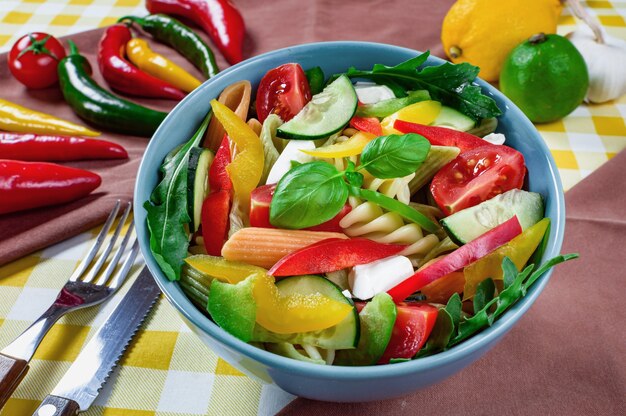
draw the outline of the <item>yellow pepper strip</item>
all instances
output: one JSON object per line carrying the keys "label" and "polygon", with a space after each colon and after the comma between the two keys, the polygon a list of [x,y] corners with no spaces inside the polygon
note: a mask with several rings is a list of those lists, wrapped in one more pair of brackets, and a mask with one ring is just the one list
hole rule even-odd
{"label": "yellow pepper strip", "polygon": [[385,135],[394,134],[404,134],[393,128],[394,122],[399,119],[404,121],[421,124],[428,125],[435,121],[441,110],[441,103],[437,101],[428,100],[409,105],[386,117],[381,121],[381,126]]}
{"label": "yellow pepper strip", "polygon": [[360,154],[368,143],[376,137],[375,135],[367,132],[358,132],[344,142],[318,148],[311,150],[301,150],[302,152],[315,157],[324,158],[336,158],[354,156]]}
{"label": "yellow pepper strip", "polygon": [[91,136],[99,136],[101,133],[87,128],[83,126],[40,112],[29,109],[0,98],[0,130],[23,133],[68,135]]}
{"label": "yellow pepper strip", "polygon": [[251,275],[257,275],[262,276],[266,274],[268,270],[255,266],[239,262],[231,261],[225,259],[221,257],[217,257],[208,255],[194,255],[186,258],[185,261],[187,264],[203,274],[227,283],[234,284],[244,280]]}
{"label": "yellow pepper strip", "polygon": [[550,218],[545,218],[527,229],[508,243],[502,246],[486,256],[464,268],[465,282],[463,294],[465,300],[470,299],[474,296],[477,286],[484,280],[489,277],[495,280],[502,280],[503,276],[502,267],[502,261],[505,256],[510,258],[519,270],[523,267],[539,245],[550,224]]}
{"label": "yellow pepper strip", "polygon": [[264,153],[262,144],[260,139],[249,126],[232,111],[228,107],[214,99],[211,103],[214,115],[220,122],[226,131],[231,141],[236,145],[236,149],[233,160],[226,168],[234,188],[234,202],[239,201],[240,207],[246,215],[249,211],[250,194],[257,186],[262,176],[264,163]]}
{"label": "yellow pepper strip", "polygon": [[130,61],[143,71],[160,79],[167,82],[185,92],[190,92],[201,85],[201,81],[196,78],[179,66],[165,57],[151,50],[148,44],[145,40],[137,38],[132,38],[126,45],[126,54]]}
{"label": "yellow pepper strip", "polygon": [[267,330],[280,334],[288,334],[322,330],[337,325],[352,311],[352,307],[348,304],[336,301],[319,293],[313,293],[308,295],[294,294],[285,297],[280,294],[272,276],[264,275],[256,278],[253,294],[257,305],[256,316],[256,322]]}

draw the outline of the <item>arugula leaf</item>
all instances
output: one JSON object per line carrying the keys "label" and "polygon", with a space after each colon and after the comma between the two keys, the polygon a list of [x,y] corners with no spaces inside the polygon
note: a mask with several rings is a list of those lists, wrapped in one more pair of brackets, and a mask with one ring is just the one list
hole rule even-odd
{"label": "arugula leaf", "polygon": [[454,332],[455,326],[453,319],[449,312],[444,308],[439,309],[436,322],[426,344],[420,349],[414,358],[419,358],[429,356],[444,350],[448,344]]}
{"label": "arugula leaf", "polygon": [[348,186],[343,179],[343,172],[339,172],[334,166],[323,161],[316,161],[295,166],[286,173],[278,183],[270,205],[270,221],[272,225],[283,228],[300,229],[320,224],[332,218],[341,211],[348,197]]}
{"label": "arugula leaf", "polygon": [[184,226],[191,221],[188,213],[187,200],[187,174],[189,155],[192,148],[198,146],[207,128],[212,113],[209,113],[193,136],[177,153],[166,159],[160,169],[162,180],[153,191],[149,201],[144,201],[144,207],[147,212],[147,223],[150,234],[150,248],[157,262],[169,280],[179,280],[183,261],[187,254],[188,242],[188,233]]}
{"label": "arugula leaf", "polygon": [[493,298],[495,293],[495,285],[493,279],[489,278],[484,280],[477,286],[473,301],[474,310],[480,310],[484,308],[486,304],[490,302]]}
{"label": "arugula leaf", "polygon": [[472,84],[480,69],[467,63],[456,64],[446,63],[436,66],[427,66],[420,70],[419,68],[427,59],[429,51],[418,56],[393,67],[377,64],[369,71],[358,70],[352,66],[346,73],[350,78],[365,78],[390,87],[398,97],[406,96],[405,91],[399,96],[399,87],[405,90],[427,90],[433,99],[458,110],[475,120],[493,117],[502,114],[493,99],[483,94],[479,86]]}
{"label": "arugula leaf", "polygon": [[361,164],[358,169],[365,169],[376,178],[385,179],[389,179],[403,177],[415,172],[427,157],[431,146],[429,141],[419,134],[411,133],[401,135],[391,135],[378,137],[368,143],[363,150],[361,156]]}

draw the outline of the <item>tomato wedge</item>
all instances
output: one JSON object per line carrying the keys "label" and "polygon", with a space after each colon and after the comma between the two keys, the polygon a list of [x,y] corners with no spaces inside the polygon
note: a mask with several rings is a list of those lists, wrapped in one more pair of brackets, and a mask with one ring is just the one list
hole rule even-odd
{"label": "tomato wedge", "polygon": [[446,215],[450,215],[465,208],[473,206],[509,190],[522,187],[526,170],[523,155],[515,149],[502,145],[488,145],[461,153],[458,157],[442,168],[433,178],[430,189],[437,204]]}
{"label": "tomato wedge", "polygon": [[436,321],[438,313],[437,308],[427,304],[398,304],[396,318],[389,343],[378,363],[381,364],[387,364],[393,358],[402,358],[409,359],[415,356],[418,351],[423,347],[431,333]]}
{"label": "tomato wedge", "polygon": [[402,120],[396,120],[394,123],[394,128],[403,133],[416,133],[425,137],[432,145],[443,146],[449,146],[458,147],[463,152],[490,144],[481,138],[472,134],[443,127],[430,126],[409,122]]}
{"label": "tomato wedge", "polygon": [[299,64],[295,63],[288,63],[268,71],[261,80],[257,91],[256,102],[256,110],[258,119],[261,123],[266,119],[268,115],[273,113],[279,115],[284,122],[288,121],[296,115],[311,99],[311,93],[307,78],[303,70]]}

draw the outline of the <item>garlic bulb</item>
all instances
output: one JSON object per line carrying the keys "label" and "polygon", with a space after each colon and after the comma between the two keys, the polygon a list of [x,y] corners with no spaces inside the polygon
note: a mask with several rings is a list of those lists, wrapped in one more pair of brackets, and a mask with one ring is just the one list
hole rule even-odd
{"label": "garlic bulb", "polygon": [[589,102],[602,103],[617,98],[626,93],[626,42],[603,33],[603,43],[598,42],[594,33],[587,25],[581,25],[573,32],[567,35],[568,39],[573,43],[582,55],[587,65],[589,76],[589,87],[586,98]]}

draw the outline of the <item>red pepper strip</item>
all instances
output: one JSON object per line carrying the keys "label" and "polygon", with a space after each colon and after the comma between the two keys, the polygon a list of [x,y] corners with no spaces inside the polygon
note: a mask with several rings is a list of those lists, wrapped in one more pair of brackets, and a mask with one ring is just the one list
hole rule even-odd
{"label": "red pepper strip", "polygon": [[177,100],[184,98],[185,93],[168,83],[142,71],[125,59],[123,54],[127,43],[132,37],[130,30],[125,24],[118,24],[108,27],[99,42],[98,53],[98,61],[100,70],[104,78],[112,88],[124,93],[132,95],[156,98],[163,98]]}
{"label": "red pepper strip", "polygon": [[380,121],[375,117],[363,117],[355,116],[349,122],[350,126],[360,131],[367,132],[371,133],[377,136],[382,136],[383,134],[382,127]]}
{"label": "red pepper strip", "polygon": [[510,219],[477,238],[457,249],[443,258],[420,270],[387,292],[393,299],[396,303],[404,301],[410,295],[430,283],[440,278],[465,267],[490,253],[496,249],[509,241],[522,232],[521,226],[516,216]]}
{"label": "red pepper strip", "polygon": [[146,0],[146,8],[151,14],[161,13],[181,16],[193,22],[202,28],[210,37],[229,63],[233,65],[243,60],[242,52],[245,33],[245,26],[244,21],[238,9],[229,0]]}
{"label": "red pepper strip", "polygon": [[323,273],[335,271],[361,264],[366,264],[384,258],[395,255],[402,251],[406,246],[402,245],[382,244],[365,238],[345,239],[327,239],[300,249],[285,256],[281,259],[269,270],[268,274],[275,276],[287,276]]}
{"label": "red pepper strip", "polygon": [[216,190],[232,190],[232,183],[225,168],[231,163],[230,143],[227,135],[225,134],[209,170],[209,188],[211,191]]}
{"label": "red pepper strip", "polygon": [[230,192],[226,190],[211,192],[206,198],[203,203],[201,215],[202,225],[202,232],[205,248],[208,254],[214,256],[221,256],[222,247],[226,238],[229,226],[230,196]]}
{"label": "red pepper strip", "polygon": [[0,133],[0,155],[6,159],[28,161],[68,161],[102,159],[125,159],[129,156],[123,147],[114,143],[97,139],[68,136],[59,136],[13,133]]}
{"label": "red pepper strip", "polygon": [[443,127],[430,126],[399,120],[394,121],[394,128],[404,133],[416,133],[425,137],[432,145],[443,146],[449,146],[458,147],[462,152],[490,144],[477,136],[467,133]]}
{"label": "red pepper strip", "polygon": [[19,211],[33,208],[64,203],[78,199],[87,195],[101,184],[100,176],[92,172],[50,163],[13,161],[9,160],[0,160],[0,214]]}

